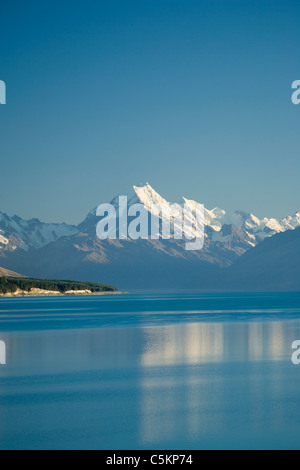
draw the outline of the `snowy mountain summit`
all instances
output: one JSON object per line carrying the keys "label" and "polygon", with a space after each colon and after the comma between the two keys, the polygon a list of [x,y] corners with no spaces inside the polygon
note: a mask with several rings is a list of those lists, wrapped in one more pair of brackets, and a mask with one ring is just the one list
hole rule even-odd
{"label": "snowy mountain summit", "polygon": [[[268,218],[259,219],[255,215],[241,211],[227,212],[220,208],[209,209],[205,208],[205,244],[200,257],[213,264],[226,265],[230,264],[236,257],[241,255],[267,238],[281,232],[294,229],[300,226],[300,213],[280,219]],[[78,237],[87,233],[91,240],[96,239],[96,226],[99,219],[96,216],[96,208],[88,214],[84,221],[77,227],[65,224],[49,224],[43,223],[36,219],[26,220],[16,216],[11,217],[0,212],[0,256],[7,256],[8,253],[40,250],[63,239],[71,246],[78,247]],[[120,194],[127,197],[129,206],[136,204],[142,204],[150,214],[154,206],[162,206],[174,204],[168,201],[152,188],[150,183],[133,186],[127,194]],[[161,250],[171,256],[187,256],[180,252],[180,245],[165,243],[160,245],[158,241],[149,241],[149,246],[156,250]],[[90,259],[108,259],[107,251],[101,244],[101,256],[90,253]],[[195,202],[183,197],[179,202],[181,206],[194,204]],[[117,207],[119,199],[119,194],[110,202]],[[114,245],[116,250],[125,244],[126,240],[122,245],[117,243]],[[197,201],[201,204],[206,201]],[[98,244],[96,250],[100,250]],[[138,245],[139,241],[134,244]]]}
{"label": "snowy mountain summit", "polygon": [[[300,226],[300,211],[293,216],[289,216],[282,219],[268,218],[260,219],[251,213],[247,213],[242,211],[229,212],[217,207],[211,210],[205,209],[205,214],[206,238],[219,243],[227,243],[233,231],[242,232],[249,247],[255,246],[264,239],[287,230],[292,230]],[[161,206],[175,204],[168,201],[152,188],[150,184],[146,183],[145,185],[134,186],[127,194],[128,202],[129,206],[139,203],[143,205],[149,212],[153,212],[152,208],[157,205]],[[187,205],[191,205],[197,202],[183,198],[179,202],[180,206]],[[118,195],[110,203],[116,206],[118,203]],[[200,204],[204,202],[196,201]]]}

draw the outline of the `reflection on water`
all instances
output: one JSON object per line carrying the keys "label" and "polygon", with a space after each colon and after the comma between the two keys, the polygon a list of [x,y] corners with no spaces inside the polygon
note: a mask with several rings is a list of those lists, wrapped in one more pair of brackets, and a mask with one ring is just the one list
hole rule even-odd
{"label": "reflection on water", "polygon": [[297,436],[300,431],[300,418],[298,392],[300,388],[300,369],[291,364],[291,343],[300,337],[300,319],[267,322],[192,322],[152,326],[140,326],[133,324],[128,327],[42,330],[21,330],[0,332],[0,339],[5,341],[7,346],[7,367],[0,367],[0,448],[58,448],[117,449],[166,448],[175,449],[218,448],[299,448]]}
{"label": "reflection on water", "polygon": [[[215,362],[219,363],[225,361],[246,361],[277,360],[283,357],[289,346],[285,337],[285,325],[277,322],[269,323],[250,323],[244,324],[234,323],[204,324],[200,323],[177,326],[156,328],[145,328],[146,344],[141,361],[144,366],[184,364],[197,364]],[[299,331],[299,322],[289,322],[289,338],[292,331]]]}
{"label": "reflection on water", "polygon": [[141,419],[141,434],[144,444],[156,446],[162,442],[177,441],[179,435],[191,446],[211,448],[218,447],[222,448],[231,447],[251,448],[291,446],[295,445],[295,438],[291,430],[300,429],[300,414],[294,403],[299,404],[297,384],[300,387],[300,373],[291,364],[291,339],[299,336],[300,321],[291,322],[254,323],[196,324],[158,328],[146,328],[147,345],[141,359],[144,367],[144,377],[142,381]]}
{"label": "reflection on water", "polygon": [[141,362],[143,366],[148,366],[184,364],[194,364],[206,362],[219,362],[224,360],[224,324],[187,324],[179,326],[167,326],[159,328],[145,328],[146,342],[145,350],[141,358]]}
{"label": "reflection on water", "polygon": [[291,352],[291,344],[300,334],[300,321],[291,321],[287,322],[253,323],[190,323],[165,326],[100,329],[94,329],[18,332],[0,334],[1,339],[5,341],[7,348],[8,366],[0,369],[0,377],[7,376],[35,374],[56,373],[113,368],[147,367],[206,364],[211,363],[257,361],[275,361],[290,358]]}

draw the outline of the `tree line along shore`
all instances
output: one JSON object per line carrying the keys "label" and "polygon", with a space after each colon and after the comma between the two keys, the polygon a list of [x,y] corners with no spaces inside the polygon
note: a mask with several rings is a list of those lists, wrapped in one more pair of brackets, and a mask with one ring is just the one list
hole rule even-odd
{"label": "tree line along shore", "polygon": [[99,283],[62,280],[51,280],[23,278],[7,277],[2,277],[0,280],[0,296],[49,295],[77,295],[100,294],[116,294],[120,292],[113,286]]}

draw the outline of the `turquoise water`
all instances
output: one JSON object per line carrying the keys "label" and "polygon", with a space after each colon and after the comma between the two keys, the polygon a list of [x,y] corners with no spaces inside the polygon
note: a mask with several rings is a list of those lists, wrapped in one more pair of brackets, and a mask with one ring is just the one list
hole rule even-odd
{"label": "turquoise water", "polygon": [[285,294],[219,294],[127,295],[107,297],[0,299],[0,340],[5,341],[7,350],[7,366],[0,366],[0,449],[249,449],[300,449],[300,367],[291,363],[293,341],[300,340],[300,293]]}

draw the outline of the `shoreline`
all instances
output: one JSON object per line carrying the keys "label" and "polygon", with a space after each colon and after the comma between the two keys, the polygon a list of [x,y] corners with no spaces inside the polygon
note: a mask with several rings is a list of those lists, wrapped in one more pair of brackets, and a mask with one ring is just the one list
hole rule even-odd
{"label": "shoreline", "polygon": [[29,297],[60,297],[83,296],[97,296],[114,295],[118,295],[125,294],[125,292],[115,291],[92,292],[87,290],[83,291],[68,291],[64,293],[57,291],[48,291],[34,288],[29,291],[24,291],[18,290],[14,293],[0,294],[0,298],[6,298]]}

